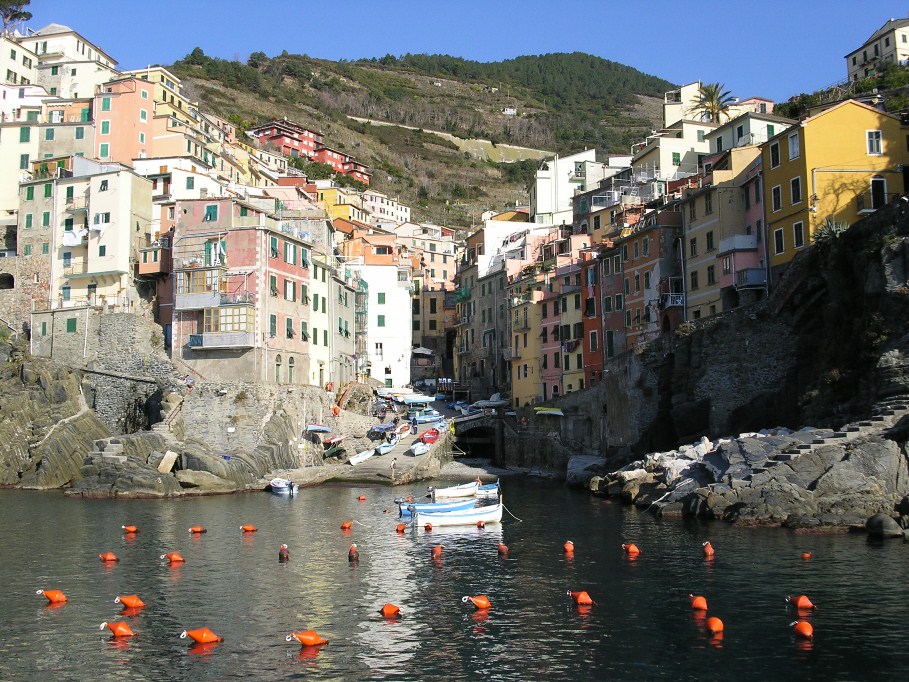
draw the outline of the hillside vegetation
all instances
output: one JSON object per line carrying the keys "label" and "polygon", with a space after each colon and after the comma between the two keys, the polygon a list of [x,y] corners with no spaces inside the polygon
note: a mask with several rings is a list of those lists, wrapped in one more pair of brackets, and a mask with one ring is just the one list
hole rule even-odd
{"label": "hillside vegetation", "polygon": [[[580,53],[528,56],[491,64],[440,55],[408,55],[350,62],[337,62],[284,53],[271,59],[261,52],[252,54],[246,63],[210,58],[198,48],[170,68],[185,81],[188,96],[243,128],[276,117],[286,117],[324,132],[327,143],[371,166],[374,187],[414,206],[416,218],[469,227],[484,208],[502,209],[527,200],[526,187],[539,163],[530,159],[503,173],[504,164],[477,157],[503,143],[567,154],[593,147],[602,152],[626,153],[632,143],[660,125],[662,93],[674,85],[617,63]],[[486,144],[456,145],[458,139],[487,139]],[[398,125],[388,126],[353,120],[353,116]],[[447,132],[453,138],[446,139],[427,131]],[[506,158],[516,159],[526,153],[512,151]],[[540,157],[540,152],[527,152],[526,157]],[[515,115],[502,113],[513,108]]]}

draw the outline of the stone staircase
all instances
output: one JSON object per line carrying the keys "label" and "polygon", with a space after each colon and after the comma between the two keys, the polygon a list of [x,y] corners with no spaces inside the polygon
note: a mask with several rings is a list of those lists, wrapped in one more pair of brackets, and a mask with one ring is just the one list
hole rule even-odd
{"label": "stone staircase", "polygon": [[855,439],[864,435],[873,434],[894,426],[901,418],[909,413],[909,396],[895,397],[879,402],[873,407],[871,416],[867,419],[847,424],[837,431],[832,431],[827,435],[813,439],[808,443],[799,443],[782,452],[776,454],[769,458],[761,465],[752,468],[752,473],[744,477],[744,481],[752,481],[754,475],[763,473],[780,464],[788,462],[817,448],[836,443]]}

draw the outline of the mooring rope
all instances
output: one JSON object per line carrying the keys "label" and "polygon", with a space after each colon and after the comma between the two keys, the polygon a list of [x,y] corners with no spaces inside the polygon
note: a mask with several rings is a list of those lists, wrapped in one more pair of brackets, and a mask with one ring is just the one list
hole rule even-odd
{"label": "mooring rope", "polygon": [[502,508],[509,513],[509,515],[517,521],[522,523],[522,520],[517,517],[503,504],[502,503]]}

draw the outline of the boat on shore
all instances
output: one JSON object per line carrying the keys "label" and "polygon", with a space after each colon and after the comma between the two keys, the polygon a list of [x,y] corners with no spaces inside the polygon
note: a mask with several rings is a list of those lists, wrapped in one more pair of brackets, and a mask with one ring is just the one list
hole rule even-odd
{"label": "boat on shore", "polygon": [[413,456],[419,456],[427,453],[431,448],[431,444],[422,442],[416,442],[409,447],[409,452],[411,452]]}
{"label": "boat on shore", "polygon": [[352,465],[356,465],[363,462],[371,457],[375,454],[375,449],[371,449],[369,450],[365,450],[354,455],[349,458],[348,462]]}
{"label": "boat on shore", "polygon": [[489,524],[496,524],[501,522],[503,509],[501,502],[491,505],[456,511],[434,512],[415,512],[414,517],[415,526],[424,526],[430,523],[432,527],[459,526],[473,526]]}
{"label": "boat on shore", "polygon": [[399,440],[398,434],[394,433],[389,440],[381,444],[375,448],[375,453],[378,455],[382,455],[386,454],[392,450],[397,444]]}
{"label": "boat on shore", "polygon": [[473,508],[476,503],[473,499],[466,498],[442,502],[412,502],[398,501],[399,509],[399,515],[403,517],[409,517],[418,512],[435,512],[464,511]]}
{"label": "boat on shore", "polygon": [[468,483],[437,489],[431,486],[427,489],[433,500],[442,499],[468,497],[475,497],[479,484],[476,480]]}
{"label": "boat on shore", "polygon": [[427,430],[418,436],[418,440],[422,443],[427,444],[431,444],[436,442],[440,436],[440,430],[434,427]]}
{"label": "boat on shore", "polygon": [[287,495],[294,496],[298,491],[298,485],[287,479],[279,478],[275,477],[270,481],[269,486],[272,493],[280,495]]}

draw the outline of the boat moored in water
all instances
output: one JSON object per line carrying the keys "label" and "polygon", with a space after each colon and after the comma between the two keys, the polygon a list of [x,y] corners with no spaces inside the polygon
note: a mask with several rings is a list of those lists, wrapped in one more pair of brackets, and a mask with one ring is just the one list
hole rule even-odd
{"label": "boat moored in water", "polygon": [[432,527],[459,526],[472,526],[501,523],[503,507],[501,502],[494,504],[465,510],[437,512],[415,512],[414,517],[415,526],[423,526],[430,523]]}
{"label": "boat moored in water", "polygon": [[479,484],[476,480],[471,482],[455,486],[437,489],[431,486],[428,489],[428,491],[434,499],[441,499],[467,497],[475,497]]}
{"label": "boat moored in water", "polygon": [[271,480],[269,484],[272,493],[283,495],[295,495],[298,491],[298,485],[287,479],[279,478],[276,477]]}
{"label": "boat moored in water", "polygon": [[421,502],[417,503],[413,502],[398,501],[400,516],[407,517],[419,512],[433,512],[464,511],[472,508],[477,504],[474,499],[466,498],[441,502]]}

